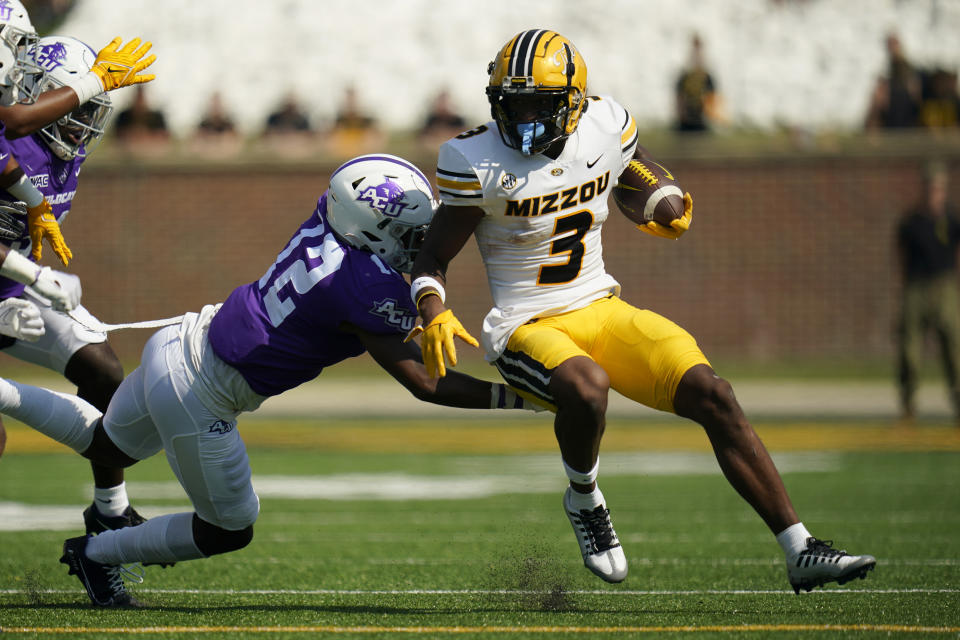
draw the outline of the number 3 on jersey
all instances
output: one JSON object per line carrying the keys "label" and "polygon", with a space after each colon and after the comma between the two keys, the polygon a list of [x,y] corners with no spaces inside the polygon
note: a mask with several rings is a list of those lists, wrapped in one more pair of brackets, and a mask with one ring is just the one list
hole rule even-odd
{"label": "number 3 on jersey", "polygon": [[560,264],[541,265],[537,281],[537,285],[548,285],[563,284],[574,280],[580,272],[585,251],[585,247],[582,241],[593,222],[593,214],[588,210],[582,210],[556,219],[552,237],[562,236],[552,241],[550,247],[550,256],[562,256],[567,253],[567,262]]}

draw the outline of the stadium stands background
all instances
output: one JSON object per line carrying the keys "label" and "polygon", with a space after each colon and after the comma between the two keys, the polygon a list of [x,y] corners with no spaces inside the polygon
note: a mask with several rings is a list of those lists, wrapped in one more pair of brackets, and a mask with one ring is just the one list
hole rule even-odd
{"label": "stadium stands background", "polygon": [[[956,131],[863,134],[861,130],[872,85],[885,66],[883,37],[896,29],[914,63],[960,67],[960,2],[873,0],[727,0],[634,3],[629,1],[532,3],[523,12],[504,0],[483,3],[367,2],[126,1],[78,0],[56,32],[78,36],[96,47],[116,35],[144,37],[155,42],[157,80],[148,87],[151,103],[166,114],[175,143],[163,156],[143,156],[120,150],[109,136],[87,163],[65,232],[77,257],[72,265],[84,281],[84,303],[106,323],[171,316],[222,300],[235,285],[258,278],[325,188],[329,173],[343,158],[326,148],[295,159],[276,154],[256,142],[266,115],[288,91],[296,91],[319,130],[329,122],[346,87],[356,86],[364,106],[386,131],[385,150],[407,156],[431,173],[436,153],[412,137],[434,92],[446,86],[469,123],[489,119],[483,92],[486,62],[515,31],[534,26],[553,27],[575,41],[589,64],[591,92],[614,94],[635,116],[644,132],[641,141],[676,173],[696,201],[693,230],[679,242],[656,240],[636,231],[614,209],[604,235],[607,268],[622,282],[626,299],[670,316],[697,336],[708,356],[734,362],[774,364],[800,360],[874,365],[889,361],[897,284],[892,235],[897,214],[918,195],[921,164],[930,157],[946,158],[952,172],[951,199],[960,202],[960,142]],[[689,34],[700,32],[724,102],[727,121],[709,136],[691,139],[671,133],[673,79],[686,59]],[[239,155],[199,158],[189,150],[192,133],[212,92],[221,91],[247,141]],[[451,303],[468,329],[476,332],[490,301],[476,249],[471,244],[450,270]],[[135,361],[147,334],[130,330],[110,336],[122,360]],[[115,96],[118,110],[131,99],[125,89]]]}

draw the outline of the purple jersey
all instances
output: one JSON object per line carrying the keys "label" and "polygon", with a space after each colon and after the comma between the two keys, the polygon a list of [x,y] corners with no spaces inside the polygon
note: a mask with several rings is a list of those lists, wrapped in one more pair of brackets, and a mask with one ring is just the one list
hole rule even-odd
{"label": "purple jersey", "polygon": [[5,136],[5,124],[0,121],[0,171],[7,166],[11,153],[9,142]]}
{"label": "purple jersey", "polygon": [[316,211],[302,224],[261,280],[235,288],[214,317],[209,330],[209,341],[216,355],[238,370],[255,392],[265,396],[274,396],[314,378],[326,367],[363,353],[365,349],[356,335],[343,329],[346,323],[375,334],[403,334],[415,326],[417,315],[409,296],[409,286],[403,276],[370,252],[354,248],[340,240],[326,222],[326,193],[319,199]]}
{"label": "purple jersey", "polygon": [[[68,213],[77,187],[80,167],[84,159],[81,154],[73,160],[64,161],[53,153],[38,133],[7,141],[11,152],[27,176],[44,196],[51,205],[54,216],[61,224]],[[22,293],[25,285],[0,276],[0,299],[19,297]],[[30,252],[31,246],[26,218],[24,215],[24,230],[19,240],[4,243],[16,250]],[[4,190],[0,190],[0,199],[11,201],[18,200]]]}

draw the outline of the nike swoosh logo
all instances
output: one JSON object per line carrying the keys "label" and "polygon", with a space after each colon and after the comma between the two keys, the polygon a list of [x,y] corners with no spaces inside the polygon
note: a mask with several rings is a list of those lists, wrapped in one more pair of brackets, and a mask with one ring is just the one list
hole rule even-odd
{"label": "nike swoosh logo", "polygon": [[593,162],[587,162],[587,169],[591,168],[602,158],[604,154],[602,154],[596,158]]}
{"label": "nike swoosh logo", "polygon": [[112,501],[112,499],[105,499],[97,498],[98,503],[99,502],[106,503],[111,503]]}
{"label": "nike swoosh logo", "polygon": [[111,68],[107,67],[107,72],[112,74],[115,73],[125,72],[127,70],[123,68]]}

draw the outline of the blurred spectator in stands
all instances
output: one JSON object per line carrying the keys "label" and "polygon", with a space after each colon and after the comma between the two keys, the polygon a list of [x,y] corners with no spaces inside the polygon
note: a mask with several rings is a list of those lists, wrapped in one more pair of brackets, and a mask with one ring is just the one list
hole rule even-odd
{"label": "blurred spectator in stands", "polygon": [[677,131],[696,132],[708,130],[713,120],[718,117],[718,97],[714,81],[705,64],[702,41],[698,34],[692,34],[690,45],[690,59],[687,67],[681,70],[675,88],[676,124]]}
{"label": "blurred spectator in stands", "polygon": [[938,340],[942,362],[953,408],[960,423],[960,379],[957,368],[960,363],[960,298],[958,294],[958,249],[960,245],[960,219],[955,208],[947,200],[947,168],[941,162],[930,162],[924,172],[924,190],[919,203],[904,214],[897,230],[897,244],[903,284],[900,314],[897,336],[899,385],[902,417],[909,422],[915,415],[915,396],[918,376],[928,331],[932,331]]}
{"label": "blurred spectator in stands", "polygon": [[266,123],[266,133],[311,132],[311,126],[308,118],[299,105],[295,94],[289,93],[276,111],[272,112],[268,117]]}
{"label": "blurred spectator in stands", "polygon": [[223,103],[222,97],[219,92],[214,92],[211,97],[206,111],[202,119],[198,125],[198,131],[203,134],[219,135],[224,134],[231,135],[236,133],[233,120],[227,111]]}
{"label": "blurred spectator in stands", "polygon": [[878,79],[874,89],[869,108],[866,123],[867,129],[915,127],[919,125],[919,112],[922,84],[920,75],[906,58],[901,42],[896,34],[892,33],[885,38],[888,58],[888,69],[886,75]]}
{"label": "blurred spectator in stands", "polygon": [[263,141],[269,151],[277,155],[289,158],[301,158],[316,152],[317,141],[314,130],[306,113],[300,104],[295,94],[290,91],[276,110],[268,115],[264,132]]}
{"label": "blurred spectator in stands", "polygon": [[960,125],[960,94],[958,94],[957,73],[948,71],[944,69],[936,69],[925,75],[923,97],[920,112],[920,121],[923,126],[935,129],[954,128]]}
{"label": "blurred spectator in stands", "polygon": [[220,92],[216,91],[211,96],[206,111],[196,129],[196,134],[191,140],[189,145],[192,151],[206,156],[219,157],[234,155],[240,151],[241,145],[241,139],[237,133],[234,121],[225,106]]}
{"label": "blurred spectator in stands", "polygon": [[130,106],[118,113],[115,124],[115,134],[118,141],[126,150],[139,154],[153,155],[166,152],[169,146],[170,136],[164,115],[161,110],[153,108],[148,102],[144,85],[136,85],[133,102]]}
{"label": "blurred spectator in stands", "polygon": [[330,148],[331,153],[339,157],[348,157],[370,152],[381,146],[383,142],[383,136],[380,131],[375,118],[365,112],[360,105],[357,93],[353,86],[348,86],[345,91],[334,122],[326,138],[326,142]]}
{"label": "blurred spectator in stands", "polygon": [[436,95],[431,104],[424,122],[419,132],[419,137],[424,144],[431,147],[438,147],[440,143],[466,130],[466,121],[456,110],[453,105],[448,91],[444,88]]}

